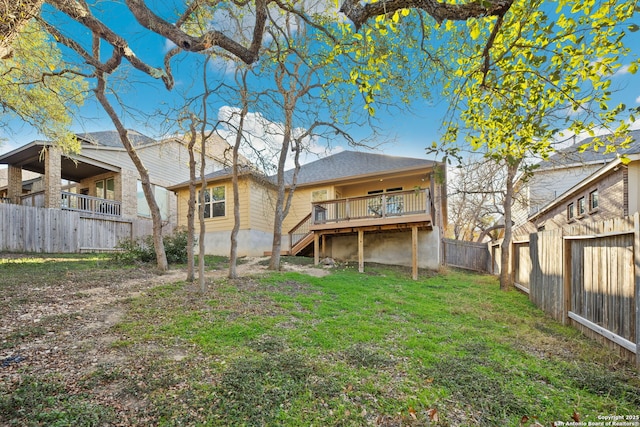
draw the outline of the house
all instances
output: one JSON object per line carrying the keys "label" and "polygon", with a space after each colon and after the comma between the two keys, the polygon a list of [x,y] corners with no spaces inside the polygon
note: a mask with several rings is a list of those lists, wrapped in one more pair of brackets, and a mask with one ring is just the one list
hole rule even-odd
{"label": "house", "polygon": [[[412,266],[412,254],[417,254],[416,264],[420,267],[436,269],[440,265],[441,237],[443,226],[446,222],[446,198],[444,169],[440,163],[428,160],[351,151],[345,151],[301,166],[298,175],[290,210],[283,223],[283,251],[289,255],[310,254],[327,256],[346,261],[389,263]],[[252,169],[244,168],[239,175],[240,227],[238,241],[238,253],[241,257],[262,255],[272,250],[274,207],[276,196],[275,177],[267,177]],[[229,236],[234,223],[231,170],[221,170],[206,176],[207,190],[205,212],[206,221],[205,247],[208,254],[225,255],[229,254]],[[186,225],[188,181],[168,188],[178,193],[178,225]],[[285,176],[288,188],[292,185],[293,171],[288,171]]]}
{"label": "house", "polygon": [[[77,211],[91,215],[130,218],[150,218],[149,208],[144,197],[138,172],[122,144],[117,131],[105,131],[75,135],[81,143],[80,151],[76,154],[63,155],[54,145],[47,141],[35,141],[0,156],[0,164],[7,164],[8,182],[3,195],[5,202],[33,206]],[[179,136],[158,141],[133,130],[129,130],[128,135],[138,154],[147,169],[163,219],[169,223],[175,223],[177,206],[175,195],[166,188],[189,178],[189,156],[186,144]],[[208,173],[223,168],[228,145],[223,139],[215,137],[207,143]],[[23,171],[41,174],[32,182],[23,183]]]}
{"label": "house", "polygon": [[[529,188],[533,198],[541,187],[547,185],[547,192],[540,191],[539,200],[546,202],[535,206],[530,212],[525,223],[519,224],[517,232],[519,234],[566,227],[564,226],[628,216],[640,210],[640,130],[630,132],[634,142],[628,147],[617,152],[626,156],[626,162],[614,153],[599,153],[592,150],[580,152],[579,147],[588,141],[582,141],[558,153],[542,164],[540,171],[536,171],[530,181]],[[566,167],[561,167],[564,160]]]}

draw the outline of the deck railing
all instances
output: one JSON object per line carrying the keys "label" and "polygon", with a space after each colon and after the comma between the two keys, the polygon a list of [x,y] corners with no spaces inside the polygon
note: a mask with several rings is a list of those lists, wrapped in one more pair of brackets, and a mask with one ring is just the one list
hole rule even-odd
{"label": "deck railing", "polygon": [[61,208],[67,210],[95,213],[110,216],[121,216],[121,202],[117,201],[79,194],[62,191],[61,193],[62,201]]}
{"label": "deck railing", "polygon": [[311,217],[311,213],[304,218],[295,226],[289,231],[289,250],[291,251],[295,245],[307,235],[310,233]]}
{"label": "deck railing", "polygon": [[42,191],[34,192],[20,196],[20,205],[24,206],[37,207],[44,207],[45,203],[45,194],[44,190]]}
{"label": "deck railing", "polygon": [[338,223],[344,221],[363,219],[370,219],[419,214],[432,214],[432,202],[429,188],[413,190],[378,194],[358,197],[321,201],[312,203],[312,224]]}

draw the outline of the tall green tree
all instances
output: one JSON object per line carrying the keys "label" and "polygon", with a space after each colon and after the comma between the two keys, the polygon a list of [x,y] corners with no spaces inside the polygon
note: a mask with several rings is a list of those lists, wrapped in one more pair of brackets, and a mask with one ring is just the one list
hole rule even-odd
{"label": "tall green tree", "polygon": [[55,42],[36,21],[31,21],[22,27],[11,45],[11,56],[0,61],[0,122],[6,122],[18,118],[32,125],[49,140],[54,141],[65,151],[77,151],[79,144],[69,129],[72,123],[74,110],[83,103],[87,88],[87,82],[69,65],[63,61],[61,53]]}
{"label": "tall green tree", "polygon": [[473,19],[458,27],[450,23],[446,25],[453,34],[468,33],[470,41],[456,44],[461,54],[448,63],[457,78],[447,85],[448,94],[457,104],[457,109],[448,123],[444,141],[453,145],[464,141],[473,148],[484,150],[488,158],[504,166],[506,173],[505,197],[503,201],[505,229],[502,251],[500,280],[501,288],[507,290],[512,286],[509,251],[512,232],[511,208],[513,203],[515,181],[518,174],[530,172],[524,160],[530,156],[545,158],[554,151],[554,142],[563,131],[577,133],[605,128],[610,136],[597,139],[594,146],[585,148],[612,152],[629,142],[626,136],[630,116],[625,105],[611,105],[611,78],[625,63],[630,64],[629,72],[636,73],[639,59],[628,57],[630,50],[624,43],[627,31],[635,31],[638,27],[631,21],[637,9],[636,1],[589,1],[559,0],[551,9],[549,2],[516,0],[505,15],[483,19]]}

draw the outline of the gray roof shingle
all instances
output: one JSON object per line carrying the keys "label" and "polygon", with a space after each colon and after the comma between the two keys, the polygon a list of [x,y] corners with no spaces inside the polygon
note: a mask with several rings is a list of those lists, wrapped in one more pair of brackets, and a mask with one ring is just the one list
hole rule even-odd
{"label": "gray roof shingle", "polygon": [[633,140],[628,148],[620,148],[617,152],[609,153],[604,153],[604,148],[597,152],[590,148],[580,153],[580,147],[593,141],[595,137],[588,138],[561,150],[559,150],[548,159],[539,163],[539,169],[548,169],[560,166],[565,166],[573,164],[585,164],[597,162],[607,163],[617,158],[617,154],[635,154],[640,153],[640,130],[634,130],[629,132]]}
{"label": "gray roof shingle", "polygon": [[[351,151],[344,151],[301,166],[298,176],[297,185],[304,185],[319,182],[354,178],[359,176],[380,174],[410,169],[431,168],[435,166],[437,162],[430,160]],[[206,180],[226,179],[233,173],[230,167],[206,175]],[[242,173],[249,173],[275,185],[277,176],[261,176],[259,172],[251,167],[243,168]],[[285,182],[290,185],[294,170],[287,170],[285,174]],[[179,188],[189,183],[185,182],[170,188]]]}
{"label": "gray roof shingle", "polygon": [[[82,141],[101,146],[122,148],[123,146],[117,131],[112,130],[110,131],[102,131],[78,134],[76,136]],[[129,139],[133,145],[137,147],[156,143],[156,140],[140,133],[134,130],[128,129],[128,135]]]}
{"label": "gray roof shingle", "polygon": [[[433,167],[437,162],[429,160],[415,158],[401,157],[372,153],[349,151],[344,151],[301,166],[298,176],[297,185],[303,185],[322,181],[346,179],[364,175],[369,175],[422,167],[427,168]],[[285,182],[290,183],[293,175],[293,169],[285,172]]]}

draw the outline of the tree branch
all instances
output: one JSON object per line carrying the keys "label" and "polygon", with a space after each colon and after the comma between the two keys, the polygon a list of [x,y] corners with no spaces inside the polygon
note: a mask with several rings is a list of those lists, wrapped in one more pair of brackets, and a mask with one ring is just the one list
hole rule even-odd
{"label": "tree branch", "polygon": [[440,2],[433,0],[383,0],[372,3],[363,3],[358,0],[345,0],[340,8],[340,12],[345,14],[353,23],[357,30],[369,19],[376,16],[389,14],[401,9],[413,8],[422,10],[435,19],[438,24],[446,20],[465,20],[488,16],[503,16],[511,6],[514,0],[478,0],[463,4],[452,4]]}

